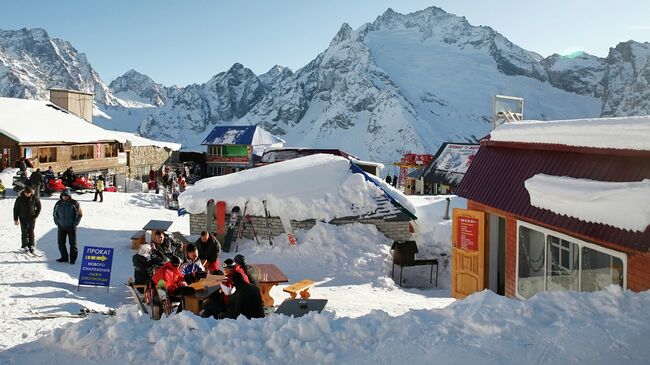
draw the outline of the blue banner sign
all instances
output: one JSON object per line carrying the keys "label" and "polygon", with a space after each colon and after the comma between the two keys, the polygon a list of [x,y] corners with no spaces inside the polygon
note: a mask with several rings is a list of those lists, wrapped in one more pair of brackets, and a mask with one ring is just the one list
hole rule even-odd
{"label": "blue banner sign", "polygon": [[90,246],[84,246],[79,281],[79,285],[105,286],[110,287],[110,277],[112,265],[113,248],[94,247]]}

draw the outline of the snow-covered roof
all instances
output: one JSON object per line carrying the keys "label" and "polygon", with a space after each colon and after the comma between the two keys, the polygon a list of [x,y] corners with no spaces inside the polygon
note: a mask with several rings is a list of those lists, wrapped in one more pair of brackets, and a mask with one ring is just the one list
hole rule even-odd
{"label": "snow-covered roof", "polygon": [[205,139],[202,143],[202,145],[213,145],[234,144],[258,146],[263,145],[272,145],[285,144],[284,140],[257,126],[216,126]]}
{"label": "snow-covered roof", "polygon": [[642,232],[650,225],[650,179],[633,182],[608,182],[538,174],[525,181],[525,186],[530,196],[530,204],[536,207],[572,217],[588,222],[605,224],[623,229]]}
{"label": "snow-covered roof", "polygon": [[518,122],[504,123],[490,133],[490,140],[495,141],[532,143],[555,144],[582,147],[641,150],[650,151],[650,116],[642,116],[640,117],[608,118],[578,119],[572,120],[545,121],[531,120]]}
{"label": "snow-covered roof", "polygon": [[113,132],[131,142],[131,146],[154,146],[163,148],[167,148],[173,151],[177,151],[181,149],[182,145],[177,143],[159,141],[146,138],[133,133],[127,132],[114,131]]}
{"label": "snow-covered roof", "polygon": [[[234,173],[200,180],[179,195],[179,204],[190,213],[205,213],[208,199],[227,201],[228,206],[237,205],[241,207],[248,201],[247,214],[263,216],[262,200],[266,200],[271,216],[284,216],[295,220],[316,219],[328,221],[335,218],[354,216],[366,216],[390,207],[385,191],[389,193],[392,198],[411,212],[416,212],[406,197],[378,178],[366,174],[371,181],[366,181],[364,174],[352,172],[350,160],[339,156],[316,154]],[[387,202],[383,207],[381,202]]]}
{"label": "snow-covered roof", "polygon": [[42,101],[0,97],[0,133],[4,134],[10,138],[20,143],[56,142],[77,143],[86,143],[106,141],[116,141],[124,143],[126,139],[114,133],[92,124],[77,116],[47,101]]}

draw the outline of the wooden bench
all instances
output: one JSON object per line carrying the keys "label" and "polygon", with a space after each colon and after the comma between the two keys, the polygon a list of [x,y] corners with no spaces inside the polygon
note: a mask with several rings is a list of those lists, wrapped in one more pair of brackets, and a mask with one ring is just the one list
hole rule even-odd
{"label": "wooden bench", "polygon": [[310,296],[309,289],[316,284],[313,280],[306,279],[299,282],[293,284],[283,289],[283,291],[290,294],[291,299],[295,299],[299,292],[301,299],[308,299]]}
{"label": "wooden bench", "polygon": [[133,235],[131,236],[132,244],[131,248],[135,250],[139,250],[140,246],[146,244],[146,231],[144,230],[140,230]]}
{"label": "wooden bench", "polygon": [[438,271],[438,259],[415,259],[415,254],[419,252],[415,241],[394,241],[394,242],[391,248],[393,251],[393,263],[391,276],[394,277],[394,269],[395,265],[400,266],[400,276],[399,285],[402,286],[402,275],[403,267],[408,266],[431,265],[430,282],[432,284],[433,274],[433,267],[435,264],[436,270],[436,277],[435,284],[437,287]]}
{"label": "wooden bench", "polygon": [[148,311],[145,305],[147,301],[146,294],[146,285],[135,284],[133,278],[129,277],[126,285],[129,287],[134,298],[141,309],[143,313],[148,314]]}

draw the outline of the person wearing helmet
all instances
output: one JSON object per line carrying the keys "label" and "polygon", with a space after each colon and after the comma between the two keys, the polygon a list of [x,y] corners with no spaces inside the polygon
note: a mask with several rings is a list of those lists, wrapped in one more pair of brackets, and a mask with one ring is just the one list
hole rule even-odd
{"label": "person wearing helmet", "polygon": [[41,210],[41,203],[39,197],[35,194],[29,186],[26,186],[15,201],[13,212],[14,212],[14,221],[16,225],[20,224],[21,230],[21,248],[26,252],[34,253],[35,246],[34,231],[35,221]]}
{"label": "person wearing helmet", "polygon": [[[75,264],[78,254],[76,234],[76,229],[83,215],[82,210],[79,203],[71,197],[71,190],[67,188],[61,192],[60,198],[55,205],[53,211],[53,218],[58,230],[57,240],[61,257],[55,261],[60,262],[68,262],[71,264]],[[70,246],[70,250],[69,255],[66,245],[66,236]]]}

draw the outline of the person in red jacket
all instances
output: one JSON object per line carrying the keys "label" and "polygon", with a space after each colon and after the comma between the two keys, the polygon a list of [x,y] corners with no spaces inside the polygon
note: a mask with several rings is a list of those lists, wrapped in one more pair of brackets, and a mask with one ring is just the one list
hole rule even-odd
{"label": "person in red jacket", "polygon": [[163,266],[157,269],[152,277],[152,280],[156,288],[165,289],[171,295],[175,295],[179,288],[187,286],[182,273],[179,268],[182,261],[178,256],[173,256],[171,260],[166,262]]}

